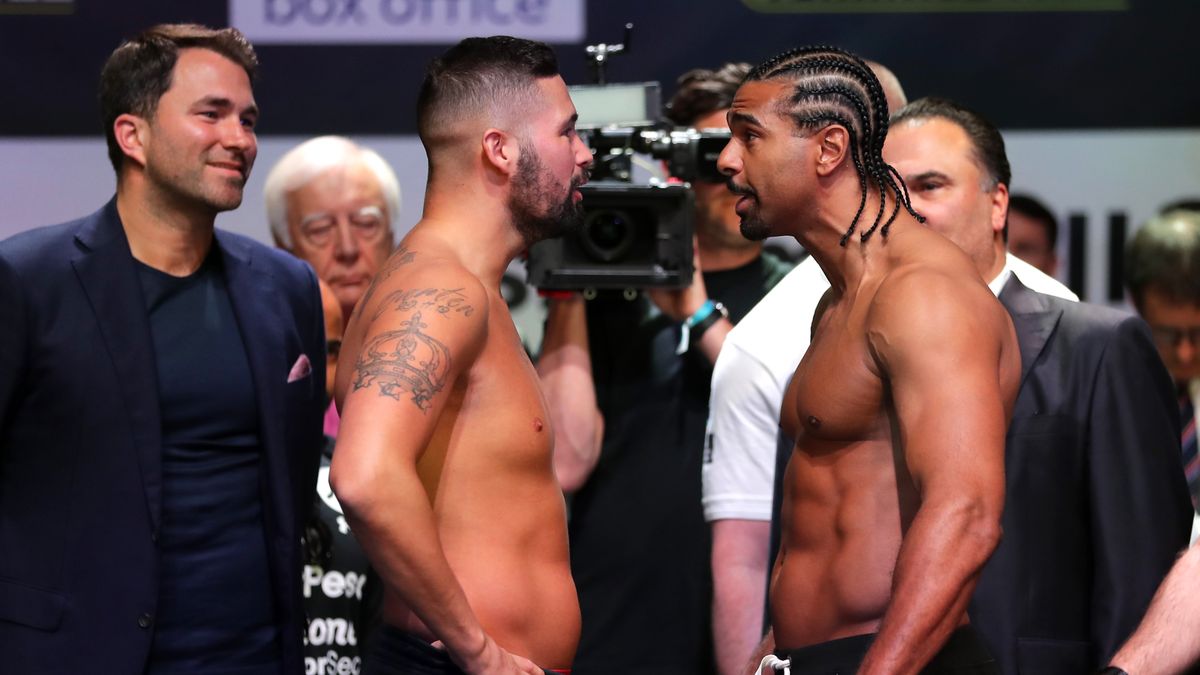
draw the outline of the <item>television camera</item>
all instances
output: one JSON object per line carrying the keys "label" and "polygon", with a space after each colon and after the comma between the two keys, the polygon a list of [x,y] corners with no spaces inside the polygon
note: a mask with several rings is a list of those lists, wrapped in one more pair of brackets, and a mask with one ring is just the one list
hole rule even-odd
{"label": "television camera", "polygon": [[[582,228],[557,239],[542,241],[531,247],[528,262],[529,283],[540,288],[570,290],[678,288],[689,286],[693,276],[693,231],[694,197],[689,183],[696,180],[722,181],[716,160],[729,138],[728,130],[677,128],[662,119],[661,92],[658,82],[607,84],[603,70],[611,55],[629,52],[632,24],[626,24],[624,43],[588,45],[587,52],[597,83],[569,87],[579,118],[576,128],[595,154],[590,183],[582,187],[584,216]],[[660,167],[646,157],[664,163],[672,181],[653,177],[641,180],[639,173],[661,173]]]}

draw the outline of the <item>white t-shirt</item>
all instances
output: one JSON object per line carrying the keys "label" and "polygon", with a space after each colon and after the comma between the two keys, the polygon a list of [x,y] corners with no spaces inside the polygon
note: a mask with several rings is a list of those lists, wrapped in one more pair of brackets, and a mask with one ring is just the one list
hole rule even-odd
{"label": "white t-shirt", "polygon": [[[706,521],[729,519],[769,521],[771,517],[775,463],[780,409],[785,389],[810,342],[811,326],[818,302],[830,285],[818,264],[810,256],[789,273],[729,332],[714,366],[702,477],[702,501]],[[1004,268],[990,285],[996,294],[1013,273],[1029,289],[1074,301],[1079,298],[1060,282],[1008,253]]]}

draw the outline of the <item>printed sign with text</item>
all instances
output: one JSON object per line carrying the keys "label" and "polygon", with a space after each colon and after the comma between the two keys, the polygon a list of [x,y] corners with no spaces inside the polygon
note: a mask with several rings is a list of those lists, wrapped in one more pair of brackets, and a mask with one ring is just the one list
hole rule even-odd
{"label": "printed sign with text", "polygon": [[586,16],[585,0],[229,0],[229,21],[256,44],[450,44],[471,36],[504,34],[549,42],[576,43],[584,39]]}

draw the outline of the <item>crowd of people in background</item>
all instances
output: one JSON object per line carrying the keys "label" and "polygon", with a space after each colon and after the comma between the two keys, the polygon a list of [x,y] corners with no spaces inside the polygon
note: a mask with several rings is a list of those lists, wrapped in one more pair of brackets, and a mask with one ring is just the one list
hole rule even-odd
{"label": "crowd of people in background", "polygon": [[[592,153],[576,131],[578,115],[549,46],[515,37],[467,38],[431,62],[417,99],[418,132],[430,163],[421,221],[400,223],[400,184],[379,153],[340,135],[311,138],[286,153],[267,174],[264,219],[275,248],[214,228],[216,214],[238,207],[257,153],[256,52],[237,29],[160,24],[119,45],[102,67],[99,94],[116,195],[95,214],[0,241],[0,641],[7,673],[525,673],[731,675],[754,673],[1184,673],[1200,661],[1200,554],[1194,541],[1200,502],[1200,201],[1181,198],[1142,225],[1127,243],[1124,278],[1135,313],[1087,303],[1058,281],[1058,217],[1032,194],[1015,194],[1003,136],[984,114],[942,97],[909,98],[891,70],[831,46],[794,49],[758,65],[735,62],[682,74],[663,115],[678,127],[730,130],[716,180],[694,180],[695,272],[687,287],[611,294],[550,293],[543,342],[530,359],[500,289],[504,271],[533,244],[580,227]],[[767,236],[793,236],[805,253],[797,264],[763,249]]]}

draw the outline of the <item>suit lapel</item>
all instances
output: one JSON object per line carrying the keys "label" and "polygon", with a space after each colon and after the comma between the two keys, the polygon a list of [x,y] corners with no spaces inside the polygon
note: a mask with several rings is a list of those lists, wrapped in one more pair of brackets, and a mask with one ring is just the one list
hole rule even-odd
{"label": "suit lapel", "polygon": [[265,270],[255,267],[253,249],[244,242],[217,230],[216,241],[223,255],[225,275],[231,302],[245,349],[256,394],[265,473],[269,508],[265,512],[265,523],[275,537],[298,538],[298,533],[292,532],[292,519],[285,516],[292,511],[291,479],[283,424],[287,413],[282,399],[290,366],[286,361],[288,351],[284,335],[286,324],[279,310],[285,296],[277,287],[275,278]]}
{"label": "suit lapel", "polygon": [[1050,336],[1053,332],[1062,314],[1062,310],[1051,307],[1042,297],[1027,288],[1013,275],[1006,283],[999,296],[1001,302],[1009,312],[1014,324],[1022,361],[1021,380],[1022,388],[1032,367],[1042,352]]}
{"label": "suit lapel", "polygon": [[73,268],[87,298],[112,361],[118,384],[130,419],[133,442],[138,454],[151,524],[154,532],[158,532],[161,516],[162,478],[162,431],[155,355],[143,295],[132,255],[117,212],[114,200],[85,221],[75,236],[80,248],[72,260]]}

